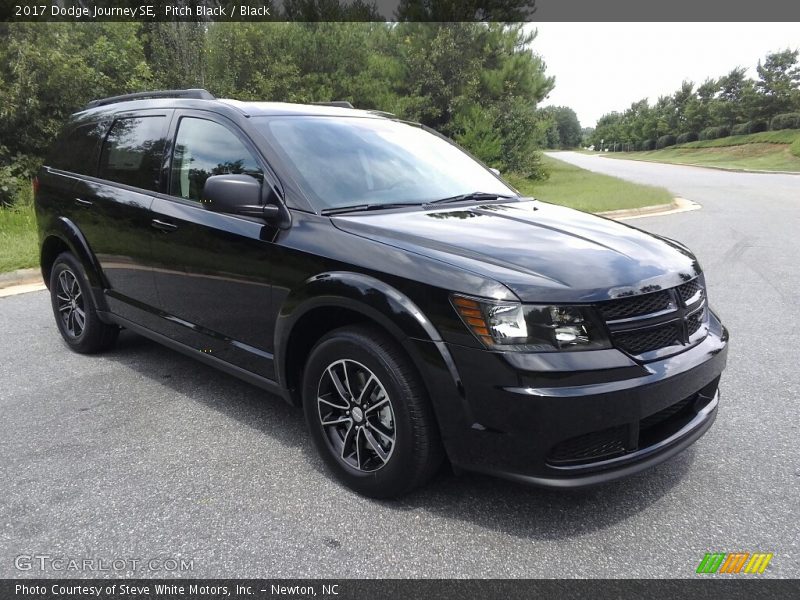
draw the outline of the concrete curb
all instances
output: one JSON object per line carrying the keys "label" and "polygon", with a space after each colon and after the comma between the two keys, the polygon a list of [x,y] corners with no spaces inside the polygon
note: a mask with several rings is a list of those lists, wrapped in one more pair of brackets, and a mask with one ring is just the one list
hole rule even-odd
{"label": "concrete curb", "polygon": [[0,273],[0,290],[14,286],[28,284],[37,283],[42,281],[41,271],[38,269],[31,268],[27,269],[21,269],[5,273]]}
{"label": "concrete curb", "polygon": [[671,203],[667,204],[653,205],[636,208],[599,212],[594,214],[616,220],[626,220],[638,218],[669,215],[701,209],[701,205],[680,197],[675,197]]}

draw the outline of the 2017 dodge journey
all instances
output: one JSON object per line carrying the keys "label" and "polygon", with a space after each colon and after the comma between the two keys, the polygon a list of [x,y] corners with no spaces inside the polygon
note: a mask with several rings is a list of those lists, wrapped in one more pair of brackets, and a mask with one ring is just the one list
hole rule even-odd
{"label": "2017 dodge journey", "polygon": [[544,486],[575,487],[609,481],[653,466],[689,446],[710,427],[717,413],[718,385],[726,360],[727,332],[708,304],[703,271],[684,245],[611,220],[523,197],[487,167],[435,132],[389,115],[342,106],[218,100],[202,89],[145,93],[97,100],[73,116],[34,183],[43,276],[49,287],[56,323],[68,347],[87,354],[111,348],[121,327],[137,332],[279,395],[303,409],[311,438],[332,472],[353,489],[373,497],[398,496],[426,482],[446,459],[456,469],[479,471]]}

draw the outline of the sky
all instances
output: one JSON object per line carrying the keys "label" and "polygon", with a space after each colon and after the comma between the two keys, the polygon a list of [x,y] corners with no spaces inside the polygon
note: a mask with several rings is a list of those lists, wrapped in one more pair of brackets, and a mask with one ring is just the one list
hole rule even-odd
{"label": "sky", "polygon": [[739,65],[748,68],[750,77],[756,78],[755,66],[770,52],[800,47],[800,23],[530,23],[526,27],[539,30],[532,47],[546,62],[548,74],[556,77],[555,88],[539,106],[562,105],[574,108],[583,127],[593,127],[600,116],[615,110],[621,111],[646,96],[652,103],[661,95],[669,95],[679,88],[684,78],[701,84],[707,77],[719,77]]}

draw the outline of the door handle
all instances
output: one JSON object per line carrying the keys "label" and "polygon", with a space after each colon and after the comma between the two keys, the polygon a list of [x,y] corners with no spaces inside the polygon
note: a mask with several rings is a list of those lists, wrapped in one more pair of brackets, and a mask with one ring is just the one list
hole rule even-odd
{"label": "door handle", "polygon": [[76,205],[83,207],[89,207],[93,205],[93,201],[86,200],[79,198],[76,197],[74,200]]}
{"label": "door handle", "polygon": [[160,219],[153,219],[151,222],[152,227],[156,228],[166,232],[171,232],[177,230],[178,226],[172,223],[159,220]]}

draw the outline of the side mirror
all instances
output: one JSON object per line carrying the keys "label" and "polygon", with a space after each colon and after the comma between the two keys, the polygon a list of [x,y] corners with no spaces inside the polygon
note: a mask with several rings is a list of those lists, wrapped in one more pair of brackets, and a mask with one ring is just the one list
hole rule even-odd
{"label": "side mirror", "polygon": [[235,174],[210,176],[204,184],[201,201],[205,208],[211,211],[230,214],[236,214],[261,218],[268,221],[277,221],[278,226],[283,229],[287,228],[291,222],[291,218],[284,206],[270,203],[262,204],[262,183],[249,175]]}
{"label": "side mirror", "polygon": [[490,167],[489,169],[495,176],[499,177],[500,175],[500,170],[496,168]]}
{"label": "side mirror", "polygon": [[248,175],[216,175],[208,178],[205,182],[201,196],[201,201],[205,208],[211,211],[232,214],[249,214],[241,210],[254,209],[262,210],[261,201],[261,182]]}

